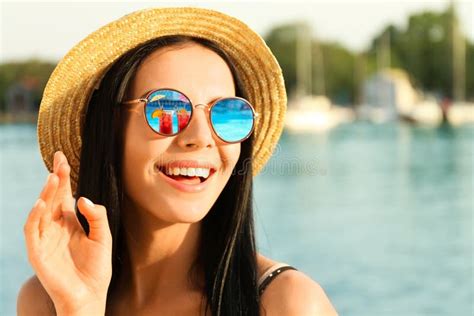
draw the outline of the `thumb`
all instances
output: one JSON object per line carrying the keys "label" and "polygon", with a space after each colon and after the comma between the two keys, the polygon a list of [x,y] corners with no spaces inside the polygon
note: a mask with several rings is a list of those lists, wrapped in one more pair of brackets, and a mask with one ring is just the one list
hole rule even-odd
{"label": "thumb", "polygon": [[100,243],[108,246],[111,242],[111,234],[108,222],[107,213],[106,209],[103,205],[95,204],[91,201],[85,197],[81,197],[78,202],[78,207],[80,211],[86,218],[89,226],[89,231],[88,238],[92,240]]}

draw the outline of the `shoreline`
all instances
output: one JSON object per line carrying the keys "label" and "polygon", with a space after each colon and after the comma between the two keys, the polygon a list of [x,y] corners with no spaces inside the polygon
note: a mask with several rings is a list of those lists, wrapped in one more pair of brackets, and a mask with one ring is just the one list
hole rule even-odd
{"label": "shoreline", "polygon": [[20,123],[37,124],[38,114],[37,112],[28,112],[10,113],[0,112],[0,124],[16,124]]}

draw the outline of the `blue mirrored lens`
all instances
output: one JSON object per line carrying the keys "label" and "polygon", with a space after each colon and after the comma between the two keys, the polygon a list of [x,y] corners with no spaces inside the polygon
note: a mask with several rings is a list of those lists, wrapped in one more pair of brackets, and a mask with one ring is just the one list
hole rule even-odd
{"label": "blue mirrored lens", "polygon": [[145,113],[148,123],[155,131],[164,135],[172,135],[176,134],[187,126],[191,117],[191,104],[188,98],[180,92],[172,90],[159,90],[152,93],[148,98],[148,102],[145,108]]}
{"label": "blue mirrored lens", "polygon": [[228,98],[217,102],[212,108],[211,113],[211,121],[215,131],[220,138],[228,142],[236,142],[242,140],[248,136],[252,130],[254,118],[252,110],[249,104],[241,99],[233,98]]}

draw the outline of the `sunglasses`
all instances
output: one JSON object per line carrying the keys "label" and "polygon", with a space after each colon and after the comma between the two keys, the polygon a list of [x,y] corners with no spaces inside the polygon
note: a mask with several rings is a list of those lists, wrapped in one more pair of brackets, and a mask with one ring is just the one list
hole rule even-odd
{"label": "sunglasses", "polygon": [[202,104],[193,105],[189,98],[183,93],[177,90],[168,88],[155,90],[148,93],[145,98],[141,98],[122,102],[122,104],[127,105],[135,104],[140,102],[144,103],[144,112],[147,123],[152,130],[158,134],[164,136],[175,136],[184,130],[189,124],[192,118],[194,109],[202,105],[209,113],[211,125],[214,132],[221,140],[227,143],[236,143],[241,142],[249,137],[253,131],[255,126],[255,121],[258,116],[251,104],[245,99],[238,97],[226,97],[215,100],[210,105]]}

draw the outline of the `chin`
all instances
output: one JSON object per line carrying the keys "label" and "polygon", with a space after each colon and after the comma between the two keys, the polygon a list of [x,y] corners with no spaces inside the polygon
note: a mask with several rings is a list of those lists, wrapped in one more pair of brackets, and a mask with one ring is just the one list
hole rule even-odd
{"label": "chin", "polygon": [[190,201],[186,203],[186,201],[169,201],[172,203],[163,203],[161,208],[152,208],[151,211],[153,212],[154,216],[160,219],[169,223],[196,223],[200,221],[207,215],[210,210],[212,205],[205,203],[192,202]]}

